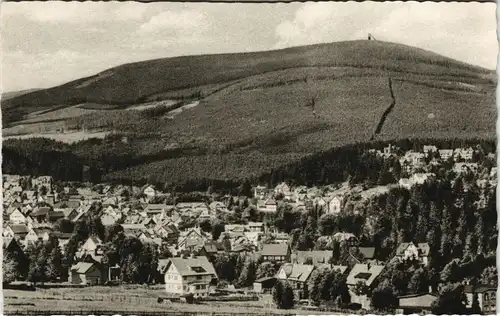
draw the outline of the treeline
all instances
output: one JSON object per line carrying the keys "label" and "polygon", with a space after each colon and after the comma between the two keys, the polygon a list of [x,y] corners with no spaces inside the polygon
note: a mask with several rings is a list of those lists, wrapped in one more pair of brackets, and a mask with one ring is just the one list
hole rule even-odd
{"label": "treeline", "polygon": [[[284,181],[294,184],[311,186],[346,181],[352,183],[385,184],[397,181],[401,175],[401,167],[397,159],[385,159],[369,151],[369,149],[382,149],[390,143],[400,148],[403,152],[409,150],[422,151],[423,145],[435,145],[439,148],[471,147],[480,149],[483,154],[495,152],[495,140],[471,139],[467,140],[455,139],[443,140],[421,139],[405,139],[388,142],[368,142],[333,148],[329,151],[313,154],[301,159],[301,156],[287,153],[271,155],[253,153],[241,154],[210,154],[205,148],[187,147],[166,150],[158,147],[162,144],[155,133],[149,140],[126,134],[115,134],[100,140],[95,139],[83,141],[70,145],[55,141],[37,138],[24,140],[8,140],[3,143],[3,173],[26,175],[51,175],[57,180],[101,182],[105,181],[139,185],[149,183],[165,189],[175,187],[177,191],[205,191],[210,187],[219,192],[226,193],[232,192],[245,182],[266,184],[272,186]],[[122,141],[123,136],[127,137],[127,141]]]}

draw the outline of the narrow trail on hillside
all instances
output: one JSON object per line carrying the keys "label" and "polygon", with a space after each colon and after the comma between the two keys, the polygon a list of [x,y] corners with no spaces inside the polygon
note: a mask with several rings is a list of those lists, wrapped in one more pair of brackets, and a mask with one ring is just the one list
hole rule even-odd
{"label": "narrow trail on hillside", "polygon": [[370,139],[370,140],[374,140],[376,136],[380,133],[387,117],[393,109],[396,103],[396,102],[392,85],[392,80],[389,76],[388,80],[390,96],[391,96],[391,103],[383,113],[379,122],[373,134]]}

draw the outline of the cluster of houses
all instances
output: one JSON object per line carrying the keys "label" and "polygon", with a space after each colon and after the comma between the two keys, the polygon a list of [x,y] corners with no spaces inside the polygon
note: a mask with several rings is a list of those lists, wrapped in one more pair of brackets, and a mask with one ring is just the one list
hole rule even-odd
{"label": "cluster of houses", "polygon": [[[371,289],[376,287],[386,265],[374,259],[376,250],[372,247],[361,247],[355,235],[339,232],[327,238],[348,243],[349,250],[336,266],[329,264],[333,251],[292,251],[289,246],[290,236],[260,222],[249,221],[245,224],[224,224],[224,230],[215,241],[211,232],[204,231],[199,223],[214,220],[221,214],[233,214],[227,199],[210,203],[200,202],[183,202],[170,205],[155,202],[157,197],[168,196],[149,185],[140,189],[140,197],[124,194],[125,187],[104,186],[99,193],[87,187],[72,189],[64,187],[63,194],[53,193],[53,178],[44,176],[31,179],[30,190],[26,189],[25,178],[15,175],[3,175],[4,219],[3,234],[4,247],[18,247],[22,249],[39,240],[48,240],[51,235],[57,238],[63,252],[72,234],[57,232],[53,225],[62,219],[74,223],[87,217],[94,203],[98,202],[102,205],[101,221],[104,226],[121,225],[125,236],[138,238],[142,242],[168,247],[174,258],[159,259],[158,272],[164,275],[165,291],[172,295],[193,294],[197,296],[206,296],[213,292],[219,278],[209,258],[218,253],[236,253],[255,256],[261,262],[268,261],[281,265],[275,276],[255,280],[252,291],[259,293],[269,293],[277,280],[286,280],[292,285],[297,301],[307,297],[309,281],[314,270],[327,268],[336,270],[345,275],[352,302],[360,304],[364,309],[371,309],[370,297],[356,293],[355,288],[360,281]],[[253,190],[254,198],[252,204],[259,213],[277,213],[279,203],[287,203],[296,211],[306,211],[319,206],[325,214],[337,215],[344,211],[346,200],[351,194],[359,194],[363,197],[371,196],[372,189],[351,188],[346,184],[340,187],[309,188],[305,186],[292,187],[283,182],[272,189],[257,185]],[[102,284],[119,278],[119,267],[103,265],[102,240],[92,235],[79,248],[69,274],[69,282],[76,284]],[[397,185],[408,188],[432,178],[433,174],[420,172],[420,167],[433,152],[438,153],[442,160],[456,158],[455,171],[477,170],[477,164],[471,162],[475,151],[471,149],[439,150],[433,146],[424,146],[423,152],[407,152],[400,160],[401,165],[411,176],[400,180]],[[424,266],[428,265],[429,247],[427,243],[402,243],[397,249],[394,260],[415,260]],[[399,308],[405,312],[428,310],[437,296],[430,292],[399,298]],[[467,295],[478,294],[481,310],[493,312],[496,289],[489,287],[469,288],[465,289]],[[389,146],[376,153],[387,157],[396,154],[395,147]],[[496,168],[492,168],[490,178],[496,180]],[[198,223],[194,225],[183,226],[185,222]],[[381,193],[378,188],[373,194]]]}

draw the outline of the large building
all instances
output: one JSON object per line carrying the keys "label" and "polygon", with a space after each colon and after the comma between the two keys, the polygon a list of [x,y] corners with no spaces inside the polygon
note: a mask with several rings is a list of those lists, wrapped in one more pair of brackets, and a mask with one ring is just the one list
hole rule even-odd
{"label": "large building", "polygon": [[193,294],[195,296],[207,296],[209,293],[209,289],[212,282],[217,279],[217,275],[213,266],[208,260],[207,257],[201,256],[196,257],[184,258],[172,258],[166,263],[164,281],[165,279],[165,289],[168,294],[177,295]]}

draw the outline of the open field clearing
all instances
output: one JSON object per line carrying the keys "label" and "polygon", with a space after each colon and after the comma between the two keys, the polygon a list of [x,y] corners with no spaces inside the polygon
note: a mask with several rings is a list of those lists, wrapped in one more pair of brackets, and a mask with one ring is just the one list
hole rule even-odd
{"label": "open field clearing", "polygon": [[47,138],[66,143],[70,144],[84,140],[90,139],[97,138],[101,139],[105,137],[110,133],[108,132],[88,132],[78,131],[80,132],[56,133],[51,133],[29,134],[4,136],[4,140],[11,139],[21,139],[38,138],[42,137]]}
{"label": "open field clearing", "polygon": [[269,302],[269,295],[263,300],[251,302],[204,302],[197,304],[175,303],[158,303],[156,299],[165,295],[164,287],[135,287],[131,288],[121,287],[98,287],[76,288],[38,289],[34,291],[4,290],[4,312],[20,310],[55,310],[59,311],[68,310],[109,310],[132,311],[163,311],[201,313],[219,312],[228,313],[249,313],[288,314],[328,314],[301,310],[280,310],[272,307]]}

